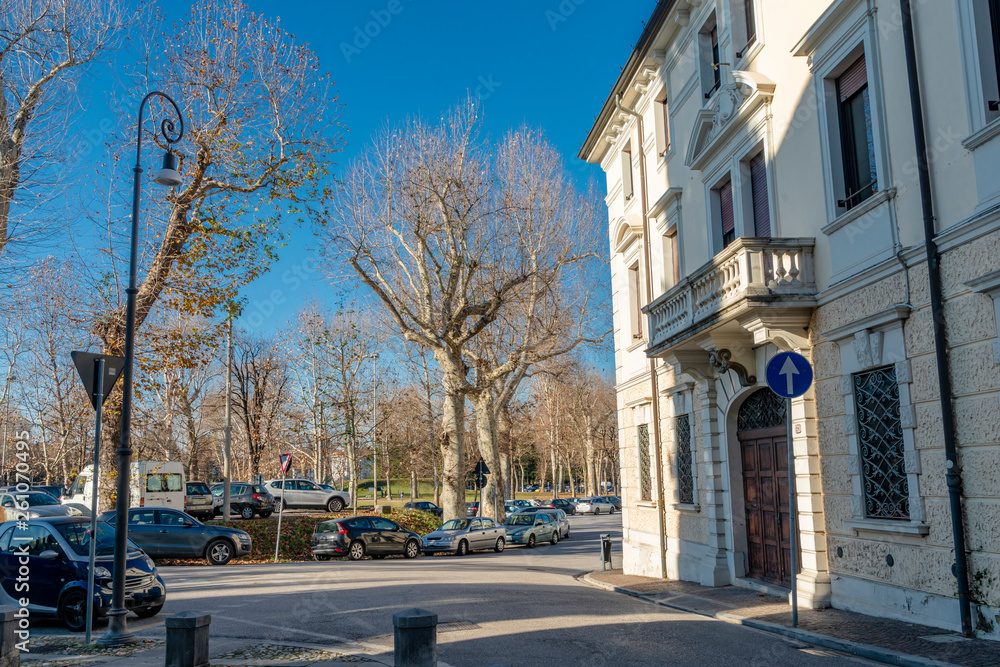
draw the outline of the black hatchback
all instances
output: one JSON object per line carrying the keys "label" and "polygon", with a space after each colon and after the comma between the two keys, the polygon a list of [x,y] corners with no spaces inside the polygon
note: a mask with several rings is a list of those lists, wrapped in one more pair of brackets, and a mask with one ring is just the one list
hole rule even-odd
{"label": "black hatchback", "polygon": [[311,541],[311,552],[315,560],[328,560],[333,557],[346,556],[351,560],[360,560],[367,555],[375,559],[382,559],[389,555],[402,555],[408,558],[416,558],[421,552],[421,537],[403,528],[393,521],[381,516],[357,516],[323,522],[316,525]]}

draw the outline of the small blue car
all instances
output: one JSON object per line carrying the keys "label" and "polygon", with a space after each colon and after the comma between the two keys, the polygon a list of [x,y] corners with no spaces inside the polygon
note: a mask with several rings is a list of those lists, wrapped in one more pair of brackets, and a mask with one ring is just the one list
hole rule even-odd
{"label": "small blue car", "polygon": [[[68,629],[77,633],[86,629],[87,580],[91,533],[89,519],[81,517],[36,518],[25,522],[10,521],[0,524],[0,604],[21,608],[23,599],[31,616],[57,616]],[[126,558],[125,607],[140,617],[154,616],[161,610],[166,599],[166,588],[151,559],[129,540]],[[95,586],[93,603],[95,616],[105,615],[111,609],[114,542],[115,531],[113,526],[98,521],[96,535]]]}

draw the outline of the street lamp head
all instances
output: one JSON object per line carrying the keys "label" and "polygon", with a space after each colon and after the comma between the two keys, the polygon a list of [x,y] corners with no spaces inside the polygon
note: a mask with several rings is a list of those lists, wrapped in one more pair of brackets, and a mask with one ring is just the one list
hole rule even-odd
{"label": "street lamp head", "polygon": [[153,181],[158,184],[167,187],[176,187],[181,185],[182,181],[180,176],[176,169],[176,162],[174,154],[168,149],[164,156],[162,168],[157,173]]}

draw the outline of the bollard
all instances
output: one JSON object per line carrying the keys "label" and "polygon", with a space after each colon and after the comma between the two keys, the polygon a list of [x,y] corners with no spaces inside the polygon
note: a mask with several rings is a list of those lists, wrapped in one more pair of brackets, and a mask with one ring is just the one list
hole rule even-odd
{"label": "bollard", "polygon": [[600,534],[601,548],[602,570],[606,570],[608,565],[611,564],[612,558],[611,556],[612,548],[611,534]]}
{"label": "bollard", "polygon": [[14,613],[20,608],[12,606],[0,606],[0,667],[18,667],[20,663],[20,651],[16,645],[18,639],[15,633],[19,622]]}
{"label": "bollard", "polygon": [[166,618],[166,658],[165,667],[209,667],[209,629],[211,616],[207,614],[200,615],[194,612],[182,612]]}
{"label": "bollard", "polygon": [[437,663],[436,629],[437,623],[437,615],[429,611],[417,608],[412,608],[393,614],[394,636],[394,667],[436,667]]}

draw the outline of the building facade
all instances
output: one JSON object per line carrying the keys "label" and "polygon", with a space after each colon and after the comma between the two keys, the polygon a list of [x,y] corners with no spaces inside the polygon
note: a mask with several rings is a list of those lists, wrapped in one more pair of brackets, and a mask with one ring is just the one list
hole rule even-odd
{"label": "building facade", "polygon": [[[961,491],[972,620],[980,636],[1000,636],[1000,305],[1000,106],[1000,0],[911,0],[915,68],[907,69],[905,23],[899,0],[662,0],[657,6],[579,154],[606,171],[614,307],[616,366],[624,508],[624,568],[627,573],[784,592],[792,581],[788,507],[794,499],[798,517],[800,605],[834,607],[960,630],[953,524],[942,413],[924,219],[928,203],[940,260],[940,284]],[[808,393],[791,402],[791,411],[763,384],[764,365],[779,350],[797,351],[812,361],[816,379]],[[922,189],[909,73],[919,81],[929,181]],[[793,459],[786,454],[790,419]]]}

